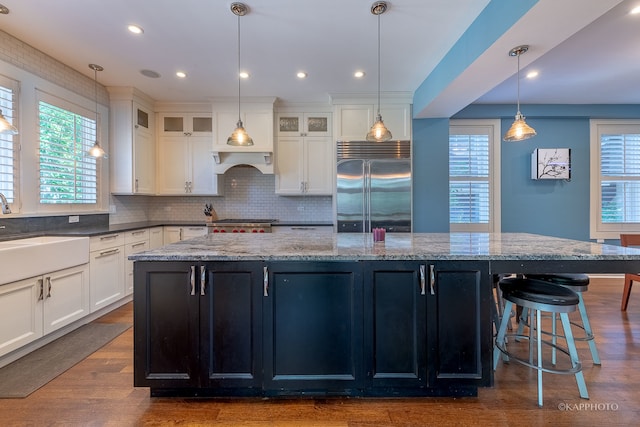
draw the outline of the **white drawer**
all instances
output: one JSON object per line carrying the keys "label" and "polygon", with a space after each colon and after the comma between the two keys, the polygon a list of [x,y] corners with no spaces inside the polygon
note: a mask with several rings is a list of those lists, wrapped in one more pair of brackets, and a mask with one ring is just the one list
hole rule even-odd
{"label": "white drawer", "polygon": [[137,242],[130,242],[125,244],[125,248],[124,249],[125,253],[125,257],[132,254],[139,252],[145,251],[149,249],[149,242],[147,241],[139,241]]}
{"label": "white drawer", "polygon": [[90,252],[107,249],[124,245],[124,233],[112,233],[98,236],[94,236],[90,238]]}
{"label": "white drawer", "polygon": [[136,242],[147,241],[149,240],[149,229],[139,229],[125,232],[124,236],[124,240],[125,244],[134,243]]}

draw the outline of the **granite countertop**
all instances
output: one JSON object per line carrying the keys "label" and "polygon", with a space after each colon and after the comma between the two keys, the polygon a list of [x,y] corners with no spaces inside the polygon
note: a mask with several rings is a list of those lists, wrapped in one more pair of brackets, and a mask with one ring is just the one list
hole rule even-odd
{"label": "granite countertop", "polygon": [[291,232],[272,234],[212,234],[171,244],[157,249],[131,255],[128,259],[143,261],[233,261],[241,260],[324,261],[373,260],[585,260],[627,260],[640,261],[640,250],[632,248],[522,233],[387,233],[385,242],[373,242],[371,233],[347,233],[319,234],[310,239],[308,235]]}

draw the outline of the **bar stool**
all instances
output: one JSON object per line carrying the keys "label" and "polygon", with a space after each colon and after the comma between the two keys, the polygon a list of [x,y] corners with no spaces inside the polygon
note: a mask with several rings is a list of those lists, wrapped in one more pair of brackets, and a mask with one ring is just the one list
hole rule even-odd
{"label": "bar stool", "polygon": [[[582,324],[572,322],[573,325],[584,331],[584,336],[573,338],[577,341],[586,341],[588,342],[593,362],[596,365],[601,365],[601,363],[595,340],[587,313],[582,293],[588,291],[589,282],[589,278],[587,274],[528,274],[527,278],[546,281],[555,284],[563,286],[572,290],[578,294],[579,300],[578,309],[581,318]],[[552,326],[555,327],[555,321]]]}
{"label": "bar stool", "polygon": [[[579,302],[578,295],[570,289],[552,284],[547,282],[528,278],[515,277],[500,280],[499,284],[505,303],[504,313],[510,313],[514,303],[528,309],[529,322],[532,326],[535,317],[536,326],[529,328],[529,335],[516,334],[506,334],[509,317],[503,315],[494,345],[493,366],[495,370],[502,353],[505,361],[514,360],[538,371],[538,406],[543,407],[542,373],[574,374],[581,398],[588,399],[588,393],[572,332],[568,313],[575,311]],[[559,314],[562,324],[567,345],[567,349],[560,347],[555,343],[542,340],[541,312],[548,312],[554,315]],[[542,354],[542,343],[569,356],[572,368],[563,370],[549,368],[543,365]],[[513,336],[529,339],[529,359],[518,358],[506,349],[506,336]],[[537,352],[534,364],[534,341]]]}

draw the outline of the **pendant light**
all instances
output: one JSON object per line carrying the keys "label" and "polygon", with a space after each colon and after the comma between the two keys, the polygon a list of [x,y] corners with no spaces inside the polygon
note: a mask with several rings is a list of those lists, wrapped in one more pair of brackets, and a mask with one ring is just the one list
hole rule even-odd
{"label": "pendant light", "polygon": [[371,13],[378,16],[378,65],[378,97],[377,114],[375,122],[369,131],[366,136],[366,140],[372,142],[384,142],[388,141],[392,138],[392,134],[384,125],[380,111],[380,35],[380,15],[384,13],[387,9],[387,3],[383,1],[377,1],[371,5]]}
{"label": "pendant light", "polygon": [[532,137],[536,135],[536,131],[525,122],[525,118],[520,111],[520,103],[519,99],[520,95],[520,55],[527,52],[530,47],[527,45],[522,45],[509,50],[509,56],[516,56],[518,61],[517,76],[517,112],[515,116],[515,120],[505,135],[503,139],[508,142],[521,141]]}
{"label": "pendant light", "polygon": [[105,157],[105,151],[100,145],[98,141],[98,101],[97,86],[98,88],[97,79],[97,71],[102,71],[105,69],[101,66],[96,64],[89,64],[89,68],[94,71],[94,86],[95,108],[95,115],[96,139],[94,144],[88,152],[90,156],[98,158]]}
{"label": "pendant light", "polygon": [[13,135],[18,134],[18,129],[14,126],[6,119],[2,113],[2,111],[0,108],[0,134],[6,134]]}
{"label": "pendant light", "polygon": [[240,17],[245,15],[248,13],[248,9],[246,5],[242,3],[235,2],[231,4],[231,10],[238,18],[238,26],[237,24],[238,32],[237,36],[238,42],[238,121],[235,129],[227,141],[227,145],[238,146],[251,146],[254,144],[252,139],[245,130],[241,118],[240,101],[241,97],[240,90],[241,83],[240,68]]}

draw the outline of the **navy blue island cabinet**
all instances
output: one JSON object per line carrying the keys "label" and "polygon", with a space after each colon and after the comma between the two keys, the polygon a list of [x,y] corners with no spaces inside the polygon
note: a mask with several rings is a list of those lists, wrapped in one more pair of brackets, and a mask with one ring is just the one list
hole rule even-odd
{"label": "navy blue island cabinet", "polygon": [[491,358],[491,285],[488,262],[367,260],[351,261],[135,261],[134,298],[134,385],[149,388],[152,396],[453,396],[477,395],[477,388],[492,385]]}

